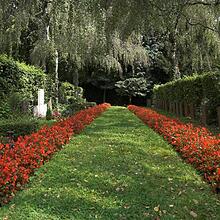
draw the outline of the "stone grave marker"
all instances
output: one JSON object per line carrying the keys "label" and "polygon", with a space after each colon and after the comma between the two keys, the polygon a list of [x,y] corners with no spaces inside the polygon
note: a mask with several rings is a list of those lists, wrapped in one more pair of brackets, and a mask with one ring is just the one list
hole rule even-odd
{"label": "stone grave marker", "polygon": [[40,89],[38,92],[38,105],[34,107],[34,116],[39,117],[46,117],[47,108],[47,104],[44,103],[44,89]]}

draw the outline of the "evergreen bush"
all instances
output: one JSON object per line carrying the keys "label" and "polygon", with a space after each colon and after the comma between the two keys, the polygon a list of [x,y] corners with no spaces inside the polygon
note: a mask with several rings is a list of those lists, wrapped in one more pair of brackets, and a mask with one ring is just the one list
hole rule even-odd
{"label": "evergreen bush", "polygon": [[46,116],[46,120],[52,120],[53,118],[52,110],[49,108],[47,108]]}

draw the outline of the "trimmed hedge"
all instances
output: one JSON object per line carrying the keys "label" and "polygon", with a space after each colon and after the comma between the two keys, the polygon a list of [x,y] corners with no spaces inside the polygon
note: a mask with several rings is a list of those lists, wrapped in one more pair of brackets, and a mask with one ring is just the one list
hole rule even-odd
{"label": "trimmed hedge", "polygon": [[32,120],[28,119],[24,120],[25,119],[22,119],[18,120],[15,121],[13,120],[8,120],[0,121],[0,135],[5,136],[7,136],[7,132],[12,131],[13,131],[15,140],[18,136],[22,136],[30,134],[38,130],[40,126],[38,121],[33,119]]}
{"label": "trimmed hedge", "polygon": [[18,92],[24,95],[28,100],[33,100],[36,96],[37,98],[37,92],[39,88],[46,88],[47,75],[40,69],[33,66],[26,65],[25,63],[21,63],[6,55],[0,55],[0,98],[3,98],[9,94],[13,92]]}
{"label": "trimmed hedge", "polygon": [[[49,121],[42,119],[31,118],[27,116],[24,118],[25,117],[14,119],[12,119],[0,120],[0,137],[7,137],[9,131],[12,131],[13,133],[13,137],[15,140],[20,136],[24,136],[32,133],[35,132],[41,128],[42,126],[47,125],[49,126],[53,124],[55,122],[51,120]],[[1,143],[1,139],[0,141]]]}
{"label": "trimmed hedge", "polygon": [[209,116],[216,118],[217,113],[216,110],[217,107],[220,106],[220,72],[210,72],[202,75],[198,75],[192,76],[187,77],[161,85],[156,85],[153,91],[155,100],[161,100],[170,102],[174,103],[175,102],[179,103],[181,102],[185,102],[189,104],[193,104],[196,107],[201,107],[202,104],[207,106]]}

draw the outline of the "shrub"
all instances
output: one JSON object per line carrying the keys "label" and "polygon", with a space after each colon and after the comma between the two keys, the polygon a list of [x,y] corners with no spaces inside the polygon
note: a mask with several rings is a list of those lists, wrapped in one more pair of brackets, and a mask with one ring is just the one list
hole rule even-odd
{"label": "shrub", "polygon": [[0,119],[11,119],[16,118],[17,120],[17,116],[25,114],[28,114],[33,112],[33,108],[32,104],[29,99],[26,99],[25,95],[19,92],[14,92],[9,94],[1,101],[0,108]]}
{"label": "shrub", "polygon": [[46,120],[52,120],[53,119],[52,110],[49,108],[47,108],[46,116]]}
{"label": "shrub", "polygon": [[12,111],[11,113],[11,109],[9,103],[4,100],[2,102],[1,100],[0,109],[0,119],[4,119],[3,118],[5,119],[10,118]]}
{"label": "shrub", "polygon": [[84,104],[85,108],[93,107],[96,106],[96,102],[87,102]]}
{"label": "shrub", "polygon": [[0,133],[0,143],[3,144],[7,144],[8,142],[8,138],[4,136],[3,135],[2,137]]}
{"label": "shrub", "polygon": [[26,65],[25,63],[21,63],[17,61],[13,60],[14,59],[5,55],[0,55],[0,86],[1,90],[0,94],[0,98],[6,97],[9,94],[13,92],[18,92],[23,95],[26,99],[30,100],[34,100],[34,98],[37,98],[37,92],[39,88],[46,88],[47,75],[40,69],[33,66]]}
{"label": "shrub", "polygon": [[5,140],[3,141],[5,142],[7,135],[9,131],[12,131],[13,133],[14,140],[16,140],[19,136],[23,136],[28,135],[34,132],[35,132],[45,125],[51,126],[55,121],[56,120],[48,120],[37,118],[30,117],[29,115],[19,116],[13,115],[15,116],[9,119],[0,120],[0,143],[2,143],[1,139]]}
{"label": "shrub", "polygon": [[65,83],[62,83],[59,89],[60,98],[60,102],[59,109],[62,114],[62,115],[67,116],[71,115],[77,112],[78,111],[91,107],[95,106],[97,104],[94,102],[86,102],[86,99],[83,98],[83,88],[75,86],[68,82],[63,82]]}
{"label": "shrub", "polygon": [[17,137],[27,135],[32,133],[38,130],[40,126],[39,120],[31,118],[27,116],[28,117],[22,118],[18,118],[15,120],[16,119],[1,120],[0,123],[0,135],[4,136],[5,137],[7,136],[7,132],[9,131],[13,131],[14,133],[14,138],[16,139]]}
{"label": "shrub", "polygon": [[83,88],[76,86],[75,86],[68,82],[63,82],[60,87],[59,90],[60,98],[60,102],[64,104],[80,103],[84,103],[85,101],[85,99],[83,99]]}
{"label": "shrub", "polygon": [[90,103],[85,101],[87,100],[83,98],[83,88],[76,86],[72,85],[71,83],[65,82],[63,83],[62,83],[59,89],[60,99],[60,104],[59,108],[61,111],[62,115],[66,116],[71,115],[79,111],[92,106],[96,105],[96,103]]}
{"label": "shrub", "polygon": [[59,106],[59,109],[61,109],[61,112],[63,116],[68,116],[73,114],[81,110],[92,107],[96,106],[96,103],[94,102],[84,102],[82,103],[78,103],[66,104],[66,105],[64,104]]}
{"label": "shrub", "polygon": [[171,102],[185,102],[189,104],[194,104],[195,107],[200,107],[204,100],[206,100],[206,106],[208,107],[209,117],[212,120],[217,117],[217,113],[216,109],[220,104],[220,73],[212,72],[201,75],[196,75],[188,77],[174,81],[166,83],[167,84],[159,85],[155,86],[153,91],[154,93],[154,99],[159,100],[165,100]]}

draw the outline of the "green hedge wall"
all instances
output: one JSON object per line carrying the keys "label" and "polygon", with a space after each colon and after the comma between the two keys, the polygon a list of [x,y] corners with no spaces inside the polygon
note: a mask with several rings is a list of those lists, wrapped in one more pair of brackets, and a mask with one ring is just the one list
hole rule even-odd
{"label": "green hedge wall", "polygon": [[3,98],[9,94],[13,92],[18,92],[24,95],[28,100],[32,100],[37,97],[37,92],[39,88],[46,88],[47,75],[40,69],[33,66],[26,65],[25,63],[21,63],[5,55],[0,55],[0,98]]}
{"label": "green hedge wall", "polygon": [[216,109],[220,104],[220,72],[208,72],[210,73],[205,73],[201,75],[196,75],[188,77],[174,81],[161,85],[156,85],[153,91],[155,100],[165,100],[171,102],[185,102],[190,104],[194,104],[194,106],[199,107],[204,103],[208,108],[209,114],[216,118]]}

